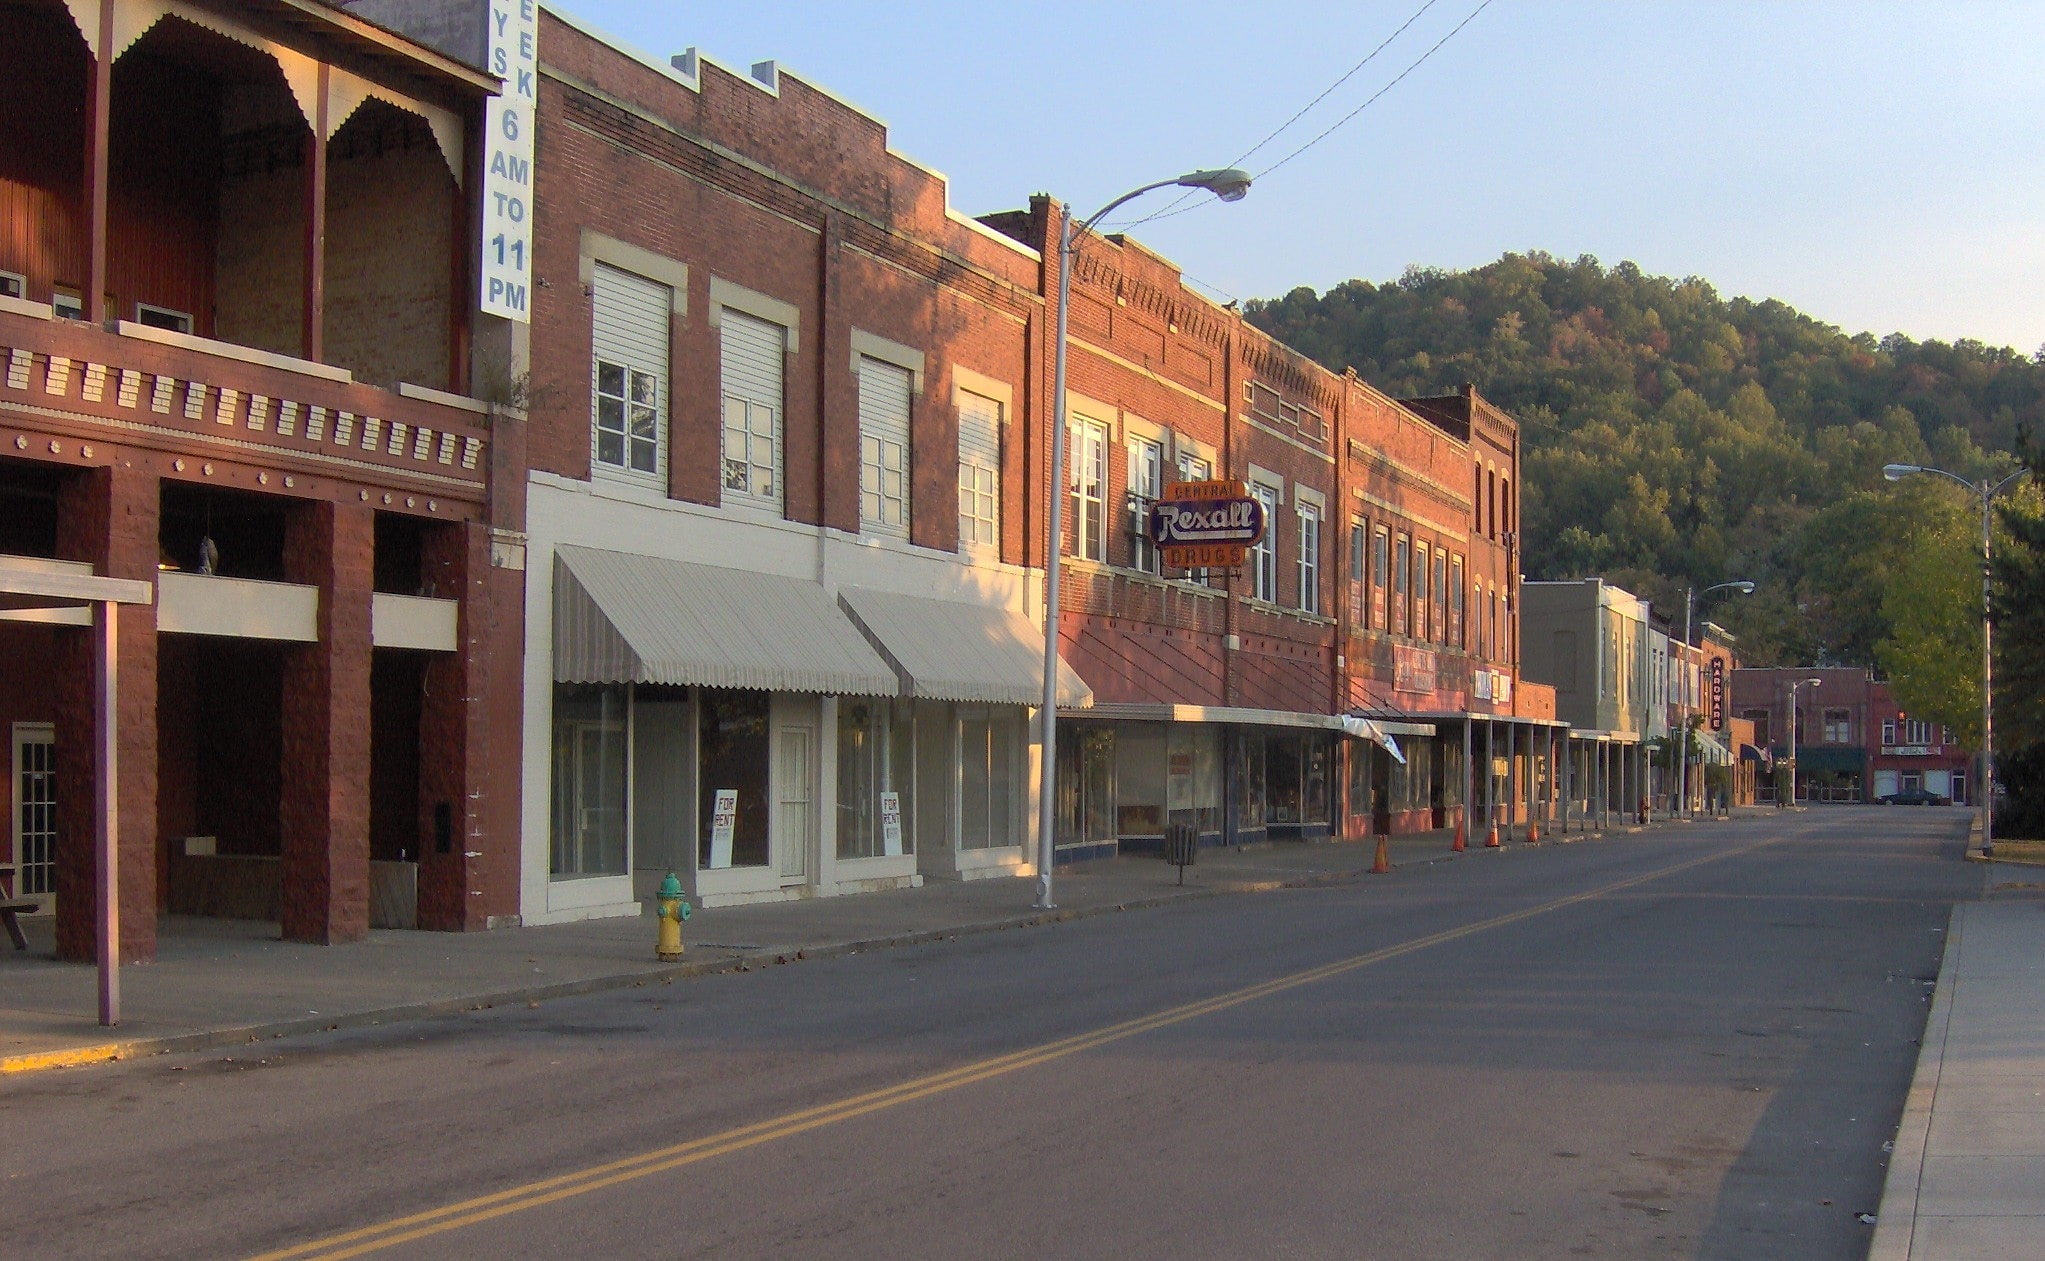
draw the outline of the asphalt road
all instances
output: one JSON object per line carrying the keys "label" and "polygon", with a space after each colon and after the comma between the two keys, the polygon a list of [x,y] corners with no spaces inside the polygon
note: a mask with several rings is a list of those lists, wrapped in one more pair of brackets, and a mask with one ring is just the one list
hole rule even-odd
{"label": "asphalt road", "polygon": [[0,1255],[252,1256],[1187,1257],[1861,1257],[1915,1055],[1951,903],[1980,896],[1983,870],[1960,861],[1966,820],[1958,810],[1836,809],[1486,854],[1331,888],[1234,897],[410,1025],[24,1077],[0,1085]]}

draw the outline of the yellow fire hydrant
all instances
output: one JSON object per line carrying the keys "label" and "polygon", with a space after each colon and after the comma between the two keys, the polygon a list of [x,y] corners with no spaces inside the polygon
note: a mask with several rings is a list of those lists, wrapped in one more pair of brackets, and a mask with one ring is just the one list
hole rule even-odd
{"label": "yellow fire hydrant", "polygon": [[682,957],[684,950],[681,933],[681,924],[691,916],[692,908],[684,894],[676,872],[669,871],[657,892],[657,956],[662,961],[675,961]]}

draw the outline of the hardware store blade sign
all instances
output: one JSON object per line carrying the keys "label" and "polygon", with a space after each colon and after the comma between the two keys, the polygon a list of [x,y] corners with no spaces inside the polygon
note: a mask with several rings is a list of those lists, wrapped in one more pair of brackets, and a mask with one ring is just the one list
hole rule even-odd
{"label": "hardware store blade sign", "polygon": [[536,108],[536,53],[538,0],[493,0],[488,13],[488,71],[502,79],[502,91],[486,103],[484,138],[483,233],[479,301],[483,312],[520,322],[530,322],[533,125]]}
{"label": "hardware store blade sign", "polygon": [[1179,568],[1223,568],[1243,565],[1247,549],[1262,539],[1266,526],[1262,503],[1249,495],[1242,481],[1222,481],[1176,482],[1166,485],[1164,497],[1152,505],[1148,523],[1151,540],[1162,550],[1165,564]]}

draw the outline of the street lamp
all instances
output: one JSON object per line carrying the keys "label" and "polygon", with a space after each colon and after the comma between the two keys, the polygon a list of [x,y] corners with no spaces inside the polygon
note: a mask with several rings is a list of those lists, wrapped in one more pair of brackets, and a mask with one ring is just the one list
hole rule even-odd
{"label": "street lamp", "polygon": [[[1797,690],[1804,686],[1819,687],[1822,681],[1819,677],[1791,683],[1790,690],[1788,759],[1789,763],[1789,783],[1790,807],[1796,806],[1796,793],[1798,761],[1797,750],[1799,736],[1798,723]],[[1778,809],[1782,805],[1778,797]]]}
{"label": "street lamp", "polygon": [[1066,469],[1066,393],[1069,301],[1073,266],[1083,237],[1111,212],[1143,194],[1165,187],[1205,189],[1224,202],[1240,201],[1249,190],[1253,177],[1238,168],[1200,170],[1141,186],[1118,197],[1075,226],[1069,214],[1062,219],[1059,252],[1059,282],[1054,351],[1054,403],[1046,561],[1044,697],[1041,714],[1041,777],[1040,781],[1038,909],[1053,909],[1052,872],[1055,850],[1056,725],[1059,646],[1060,577]]}
{"label": "street lamp", "polygon": [[[1756,590],[1756,584],[1748,580],[1735,580],[1712,585],[1699,592],[1692,588],[1686,588],[1686,606],[1683,642],[1685,649],[1692,647],[1692,623],[1696,600],[1721,590],[1736,590],[1742,594],[1750,595]],[[1686,707],[1682,717],[1678,775],[1680,799],[1679,814],[1687,814],[1694,818],[1690,808],[1690,796],[1688,790],[1688,754],[1690,717]],[[1686,698],[1688,690],[1687,665],[1683,676]]]}
{"label": "street lamp", "polygon": [[1927,466],[1900,463],[1886,465],[1883,471],[1886,479],[1893,482],[1915,474],[1936,474],[1959,484],[1979,495],[1981,503],[1982,613],[1982,773],[1980,777],[1982,842],[1984,851],[1992,850],[1993,838],[1992,824],[1993,774],[1992,751],[1992,641],[1991,504],[1996,496],[2014,485],[2029,470],[2019,469],[1995,483],[1984,477],[1977,483],[1945,470]]}

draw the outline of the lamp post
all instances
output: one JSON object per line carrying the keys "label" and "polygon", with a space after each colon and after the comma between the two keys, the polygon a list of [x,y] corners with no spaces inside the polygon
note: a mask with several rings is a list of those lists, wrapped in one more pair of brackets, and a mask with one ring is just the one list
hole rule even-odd
{"label": "lamp post", "polygon": [[[1719,590],[1736,590],[1743,594],[1753,594],[1757,584],[1748,580],[1734,580],[1709,586],[1700,592],[1686,587],[1685,621],[1683,643],[1686,650],[1692,646],[1693,618],[1695,604],[1698,598],[1707,596]],[[1688,753],[1690,724],[1690,715],[1686,706],[1682,716],[1678,775],[1680,796],[1679,813],[1693,818],[1688,789]],[[1689,694],[1687,668],[1685,664],[1683,676],[1683,689],[1687,700]]]}
{"label": "lamp post", "polygon": [[1996,483],[1985,477],[1977,483],[1945,470],[1927,466],[1907,464],[1888,464],[1883,471],[1886,479],[1892,482],[1916,474],[1935,474],[1960,484],[1979,496],[1981,505],[1982,614],[1983,618],[1981,683],[1982,697],[1982,773],[1980,777],[1982,842],[1984,851],[1992,851],[1993,837],[1992,825],[1993,775],[1992,750],[1992,611],[1991,607],[1992,581],[1991,563],[1992,529],[1991,504],[1995,497],[2015,484],[2029,470],[2019,469]]}
{"label": "lamp post", "polygon": [[1060,579],[1066,470],[1066,391],[1069,305],[1072,271],[1083,237],[1116,208],[1150,191],[1173,186],[1212,191],[1222,202],[1237,202],[1245,196],[1253,179],[1247,172],[1233,167],[1198,171],[1140,186],[1112,200],[1076,226],[1068,214],[1062,219],[1059,249],[1059,281],[1054,349],[1054,403],[1046,552],[1044,693],[1041,718],[1038,909],[1053,909],[1052,871],[1055,852],[1056,760],[1056,727],[1059,648]]}
{"label": "lamp post", "polygon": [[1798,762],[1797,751],[1799,736],[1797,690],[1807,685],[1816,688],[1821,685],[1822,679],[1814,677],[1809,679],[1793,682],[1790,687],[1789,724],[1790,728],[1788,749],[1790,806],[1794,807],[1797,801],[1796,790]]}

